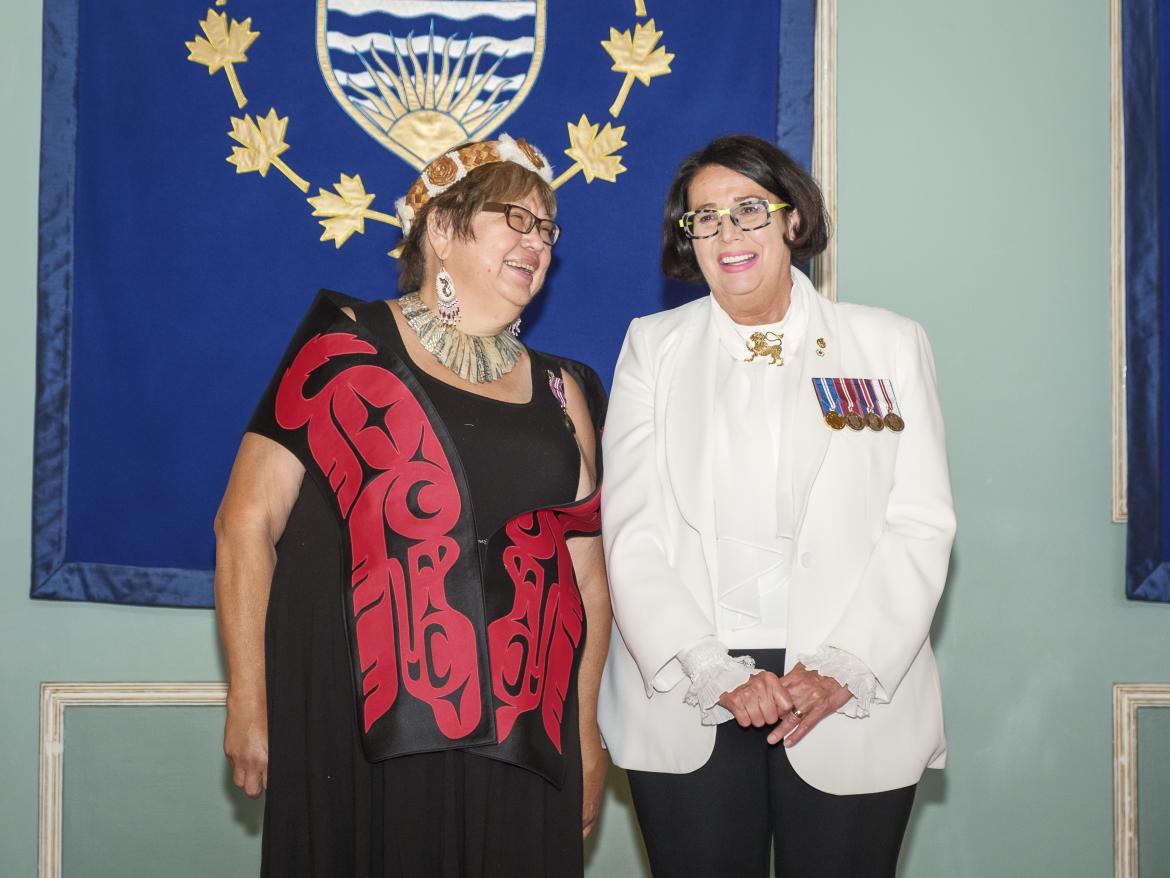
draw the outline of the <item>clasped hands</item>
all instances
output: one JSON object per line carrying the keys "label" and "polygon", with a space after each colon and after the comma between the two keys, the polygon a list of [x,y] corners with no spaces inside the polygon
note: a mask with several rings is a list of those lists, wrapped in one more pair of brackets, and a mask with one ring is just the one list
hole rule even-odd
{"label": "clasped hands", "polygon": [[849,689],[835,680],[808,669],[800,662],[782,678],[769,671],[756,672],[747,682],[721,696],[718,703],[729,710],[741,727],[775,725],[767,738],[769,745],[783,741],[787,747],[793,746],[803,738],[826,716],[836,712],[854,696]]}

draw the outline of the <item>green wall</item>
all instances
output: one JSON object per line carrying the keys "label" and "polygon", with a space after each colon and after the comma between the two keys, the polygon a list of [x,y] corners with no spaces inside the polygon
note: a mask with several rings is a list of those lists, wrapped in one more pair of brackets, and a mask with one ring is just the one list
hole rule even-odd
{"label": "green wall", "polygon": [[[840,298],[888,306],[922,320],[934,343],[946,409],[960,528],[950,586],[936,628],[946,699],[952,765],[922,787],[903,863],[907,878],[1007,875],[1102,876],[1111,870],[1111,684],[1115,681],[1170,681],[1170,607],[1127,603],[1123,596],[1124,529],[1110,523],[1108,224],[1108,13],[1106,0],[886,0],[839,0]],[[0,339],[8,411],[0,421],[0,649],[0,875],[32,876],[35,870],[38,684],[43,680],[216,680],[222,676],[211,613],[45,603],[28,601],[34,354],[40,39],[40,4],[27,1],[6,6],[0,85],[2,213],[0,217],[0,284],[6,308]],[[240,872],[248,875],[257,845],[253,820],[231,798],[204,751],[215,722],[174,723],[146,710],[135,741],[96,716],[73,725],[91,729],[66,777],[85,777],[86,761],[118,763],[128,746],[148,759],[182,752],[191,785],[223,798],[222,847],[245,850]],[[629,804],[616,777],[589,871],[598,878],[641,875]],[[94,791],[80,781],[66,795],[68,818]],[[136,815],[150,811],[115,799],[104,807]],[[171,823],[195,818],[192,811],[160,815]],[[191,736],[191,747],[174,747],[175,734]]]}
{"label": "green wall", "polygon": [[1170,796],[1170,708],[1140,709],[1138,719],[1138,738],[1140,742],[1138,757],[1139,833],[1139,861],[1142,876],[1157,876],[1161,872],[1170,872]]}
{"label": "green wall", "polygon": [[259,868],[259,834],[263,817],[262,803],[232,794],[231,776],[222,754],[221,735],[225,713],[223,707],[191,706],[129,707],[70,708],[66,713],[62,822],[63,828],[62,873],[68,878],[127,878],[160,874],[186,876],[224,876],[257,875]]}
{"label": "green wall", "polygon": [[1106,0],[1020,0],[968,3],[921,0],[878,3],[844,0],[840,16],[840,229],[842,298],[882,303],[922,320],[935,346],[947,420],[959,529],[950,587],[936,626],[951,754],[950,768],[924,788],[904,863],[910,876],[1101,876],[1111,873],[1111,684],[1116,681],[1170,681],[1170,606],[1129,603],[1123,597],[1124,528],[1110,524],[1108,8]]}

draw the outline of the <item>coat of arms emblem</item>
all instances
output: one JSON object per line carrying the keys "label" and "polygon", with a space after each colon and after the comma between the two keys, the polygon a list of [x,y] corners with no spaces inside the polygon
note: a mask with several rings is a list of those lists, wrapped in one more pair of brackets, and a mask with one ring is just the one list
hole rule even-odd
{"label": "coat of arms emblem", "polygon": [[463,142],[487,137],[520,106],[537,78],[545,50],[546,0],[318,0],[316,47],[320,66],[330,90],[347,114],[377,141],[419,170],[434,157]]}

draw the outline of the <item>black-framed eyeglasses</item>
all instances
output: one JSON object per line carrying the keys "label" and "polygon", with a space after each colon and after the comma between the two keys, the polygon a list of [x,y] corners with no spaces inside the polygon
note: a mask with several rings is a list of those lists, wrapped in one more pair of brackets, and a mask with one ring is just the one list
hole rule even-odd
{"label": "black-framed eyeglasses", "polygon": [[678,225],[690,239],[700,239],[712,237],[719,233],[723,216],[729,216],[733,223],[743,232],[758,229],[770,224],[772,213],[791,206],[783,202],[774,203],[761,199],[747,199],[730,208],[705,208],[684,213],[678,221]]}
{"label": "black-framed eyeglasses", "polygon": [[540,237],[547,244],[551,246],[556,243],[559,238],[561,230],[560,226],[552,220],[538,217],[525,207],[509,203],[488,202],[483,205],[483,210],[503,213],[509,227],[518,232],[526,234],[535,227],[539,228]]}

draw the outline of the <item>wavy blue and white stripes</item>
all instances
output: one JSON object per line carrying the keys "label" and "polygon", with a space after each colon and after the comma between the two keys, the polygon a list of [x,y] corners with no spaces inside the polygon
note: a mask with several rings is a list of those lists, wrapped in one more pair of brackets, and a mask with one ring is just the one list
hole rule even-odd
{"label": "wavy blue and white stripes", "polygon": [[470,105],[470,112],[478,112],[490,98],[493,114],[504,108],[521,89],[530,71],[536,46],[535,25],[537,6],[535,0],[327,0],[327,22],[325,43],[333,73],[348,98],[360,112],[367,113],[373,108],[369,99],[356,90],[376,91],[379,78],[386,87],[394,87],[390,77],[380,70],[373,55],[378,54],[395,73],[399,72],[396,55],[406,61],[405,67],[421,95],[418,79],[428,73],[428,59],[434,59],[433,77],[437,77],[443,57],[449,59],[453,67],[458,58],[466,59],[454,88],[458,92],[464,88],[472,57],[480,53],[475,79],[483,78],[478,98]]}

